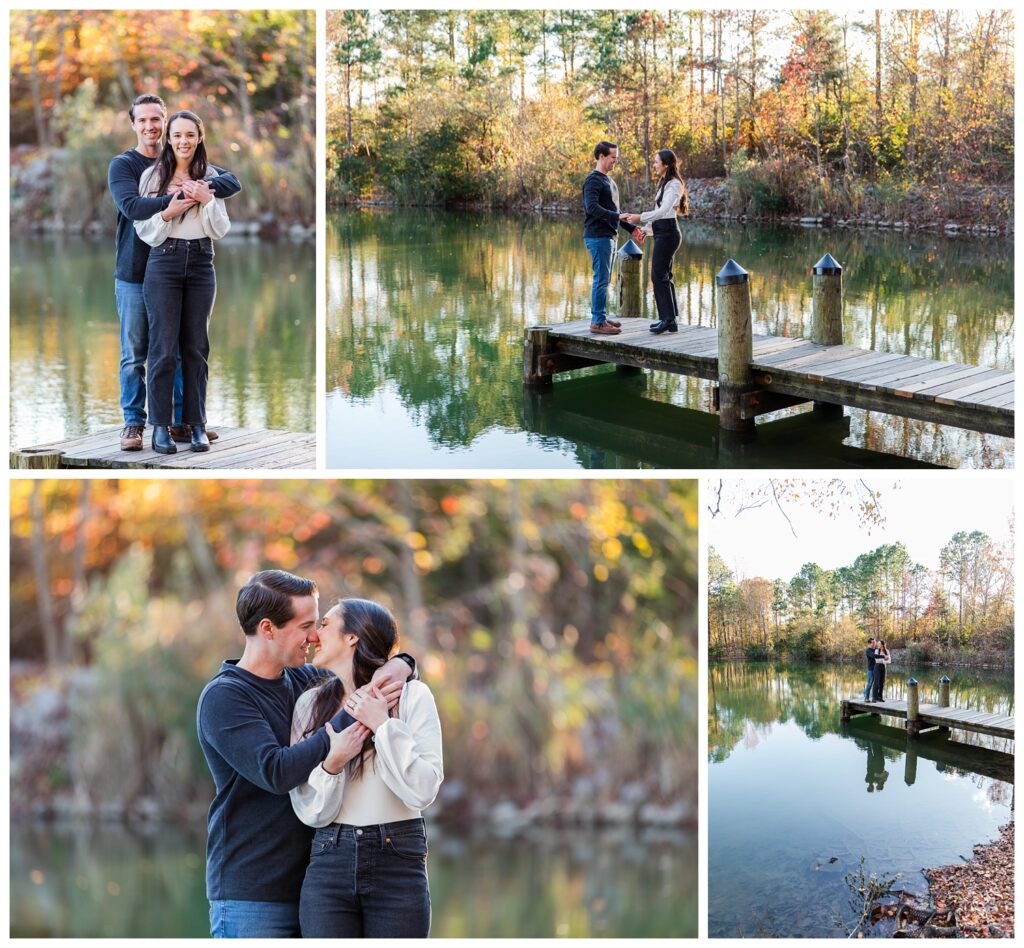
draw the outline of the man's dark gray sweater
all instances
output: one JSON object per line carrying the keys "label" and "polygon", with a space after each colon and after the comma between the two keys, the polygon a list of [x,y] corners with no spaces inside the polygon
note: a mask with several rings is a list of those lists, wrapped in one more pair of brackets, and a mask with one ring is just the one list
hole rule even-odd
{"label": "man's dark gray sweater", "polygon": [[[139,183],[142,175],[154,162],[133,148],[112,159],[108,169],[108,187],[117,209],[115,278],[124,282],[143,284],[150,247],[139,238],[135,231],[134,222],[147,219],[164,210],[170,202],[172,196],[144,197],[139,196]],[[237,177],[217,167],[218,176],[210,182],[216,198],[229,198],[242,189]]]}
{"label": "man's dark gray sweater", "polygon": [[[306,781],[312,770],[326,758],[330,742],[323,728],[309,738],[290,747],[292,716],[297,699],[321,673],[311,666],[285,669],[280,679],[264,679],[237,667],[236,661],[225,661],[199,697],[197,716],[200,743],[214,779],[216,792],[208,813],[207,894],[210,900],[228,899],[276,902],[298,901],[313,831],[295,817],[288,792]],[[342,720],[334,719],[335,728],[347,727],[353,720],[344,714]]]}

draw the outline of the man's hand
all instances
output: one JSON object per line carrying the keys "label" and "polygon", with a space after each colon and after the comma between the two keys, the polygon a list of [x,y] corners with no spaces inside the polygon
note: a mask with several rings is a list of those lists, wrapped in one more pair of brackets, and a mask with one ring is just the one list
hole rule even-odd
{"label": "man's hand", "polygon": [[362,724],[357,722],[339,732],[328,722],[325,726],[331,745],[330,750],[322,765],[326,772],[336,775],[341,772],[349,761],[359,754],[366,739],[372,733]]}
{"label": "man's hand", "polygon": [[176,191],[166,209],[162,212],[161,216],[164,221],[169,221],[180,216],[187,211],[198,202],[187,195],[179,196],[180,192]]}
{"label": "man's hand", "polygon": [[638,227],[633,230],[631,237],[638,243],[642,245],[646,238],[646,233]]}
{"label": "man's hand", "polygon": [[[361,723],[375,733],[381,725],[387,721],[389,716],[389,703],[383,694],[376,686],[371,684],[369,690],[361,689],[354,694],[346,704],[346,710]],[[353,705],[349,711],[349,704]]]}
{"label": "man's hand", "polygon": [[205,205],[215,198],[209,182],[205,180],[198,181],[188,181],[183,184],[182,189],[187,197],[191,198],[196,202],[202,205]]}
{"label": "man's hand", "polygon": [[628,223],[639,226],[641,215],[637,213],[625,213],[619,216],[620,218]]}

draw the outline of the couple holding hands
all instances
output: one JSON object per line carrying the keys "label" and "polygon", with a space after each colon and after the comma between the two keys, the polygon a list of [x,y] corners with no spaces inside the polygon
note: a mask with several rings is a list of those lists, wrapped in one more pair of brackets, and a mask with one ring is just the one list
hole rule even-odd
{"label": "couple holding hands", "polygon": [[649,235],[655,239],[650,272],[659,319],[650,326],[651,333],[677,332],[678,327],[678,310],[672,270],[674,256],[682,240],[676,216],[688,214],[688,199],[685,185],[678,171],[677,157],[671,149],[662,149],[652,158],[652,170],[659,182],[654,209],[640,213],[620,213],[618,189],[610,174],[618,161],[618,145],[603,140],[594,148],[595,168],[588,175],[583,185],[584,223],[584,241],[591,256],[593,269],[590,332],[597,334],[615,335],[621,332],[620,323],[607,317],[607,291],[610,280],[616,235],[621,226],[640,244]]}

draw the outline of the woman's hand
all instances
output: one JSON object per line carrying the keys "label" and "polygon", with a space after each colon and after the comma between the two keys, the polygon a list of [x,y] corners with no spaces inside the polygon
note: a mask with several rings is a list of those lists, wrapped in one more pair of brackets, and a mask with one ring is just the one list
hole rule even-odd
{"label": "woman's hand", "polygon": [[322,765],[325,771],[335,775],[341,772],[349,761],[359,754],[366,739],[372,733],[362,724],[357,722],[339,732],[335,731],[329,722],[325,725],[331,744],[331,748]]}
{"label": "woman's hand", "polygon": [[636,213],[628,213],[621,215],[621,218],[630,224],[637,225],[640,223],[641,215]]}
{"label": "woman's hand", "polygon": [[345,710],[353,717],[375,733],[381,725],[388,720],[388,702],[384,695],[376,686],[371,684],[368,688],[363,688],[355,692],[345,704]]}
{"label": "woman's hand", "polygon": [[183,184],[183,190],[186,196],[191,198],[196,202],[202,205],[208,204],[214,197],[209,181],[203,180],[198,181],[188,181]]}
{"label": "woman's hand", "polygon": [[172,197],[172,199],[168,206],[161,214],[161,218],[165,221],[170,221],[183,214],[196,204],[196,200],[188,196],[187,193],[179,197],[182,192],[176,191]]}

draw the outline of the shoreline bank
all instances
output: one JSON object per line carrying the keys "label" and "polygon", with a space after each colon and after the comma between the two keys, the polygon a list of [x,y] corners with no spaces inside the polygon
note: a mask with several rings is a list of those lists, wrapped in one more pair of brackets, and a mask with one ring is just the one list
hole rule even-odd
{"label": "shoreline bank", "polygon": [[[739,212],[732,207],[726,178],[687,179],[690,202],[690,219],[695,221],[733,223],[813,229],[856,229],[886,232],[914,232],[941,233],[950,238],[965,237],[1002,237],[1010,239],[1015,235],[1012,205],[1013,185],[972,186],[965,189],[962,212],[951,215],[941,213],[940,201],[933,193],[914,196],[894,207],[883,204],[863,207],[859,213],[826,212],[809,207],[785,213],[759,213],[749,205]],[[515,213],[582,216],[582,209],[577,204],[532,202],[497,207],[481,202],[413,205],[386,198],[369,198],[342,202],[328,200],[328,210],[422,207],[469,211],[502,211]],[[623,202],[623,206],[637,204],[635,197]]]}

